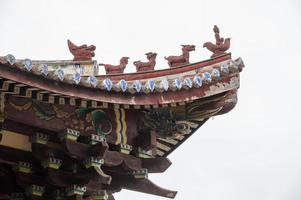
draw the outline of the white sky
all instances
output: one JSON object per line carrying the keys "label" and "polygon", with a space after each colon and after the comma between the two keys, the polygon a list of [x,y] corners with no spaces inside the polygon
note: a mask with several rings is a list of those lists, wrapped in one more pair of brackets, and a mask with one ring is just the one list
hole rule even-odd
{"label": "white sky", "polygon": [[[131,57],[130,63],[136,60],[144,59],[144,52],[153,51],[158,53],[158,68],[168,67],[162,56],[180,54],[180,44],[189,43],[197,45],[197,50],[191,54],[191,61],[195,62],[209,58],[210,53],[201,47],[203,42],[215,40],[212,30],[214,23],[220,26],[222,36],[232,38],[231,52],[234,58],[241,56],[246,66],[241,75],[241,85],[238,104],[234,110],[228,114],[211,119],[192,137],[170,156],[173,164],[164,174],[149,176],[152,180],[161,186],[180,191],[175,199],[180,200],[294,200],[301,200],[301,146],[300,115],[301,89],[300,78],[301,68],[300,64],[301,52],[301,0],[252,0],[248,1],[236,0],[219,1],[213,0],[160,0],[147,1],[143,0],[98,1],[28,0],[0,0],[0,55],[11,53],[18,58],[45,59],[72,59],[65,42],[69,38],[77,44],[96,44],[96,58],[98,62],[117,63],[122,55]],[[124,190],[114,197],[118,200],[160,200],[164,198]],[[131,66],[126,70],[129,72],[135,69]]]}

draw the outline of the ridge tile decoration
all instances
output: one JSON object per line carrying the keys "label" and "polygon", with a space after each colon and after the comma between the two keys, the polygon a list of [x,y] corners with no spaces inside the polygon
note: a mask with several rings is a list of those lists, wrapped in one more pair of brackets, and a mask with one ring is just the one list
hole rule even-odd
{"label": "ridge tile decoration", "polygon": [[119,74],[124,72],[124,70],[126,67],[128,63],[129,57],[123,57],[120,59],[120,63],[119,65],[103,64],[99,64],[100,66],[104,66],[105,70],[107,74]]}
{"label": "ridge tile decoration", "polygon": [[168,62],[168,64],[171,68],[191,63],[189,61],[189,52],[194,51],[195,51],[195,46],[193,45],[181,45],[182,47],[182,55],[178,56],[172,56],[164,57]]}
{"label": "ridge tile decoration", "polygon": [[221,37],[220,36],[220,32],[219,28],[215,25],[213,29],[214,33],[215,33],[215,37],[216,41],[215,44],[211,43],[212,42],[207,42],[203,44],[203,47],[206,48],[213,53],[211,57],[212,58],[222,55],[226,54],[226,52],[230,47],[230,38],[223,39],[225,38]]}
{"label": "ridge tile decoration", "polygon": [[31,71],[32,67],[32,61],[29,59],[24,59],[23,64],[25,68],[29,71]]}
{"label": "ridge tile decoration", "polygon": [[14,65],[16,63],[16,59],[15,58],[12,54],[8,54],[6,57],[6,61],[11,65]]}
{"label": "ridge tile decoration", "polygon": [[[60,199],[91,199],[114,200],[114,193],[126,189],[169,198],[175,198],[177,192],[160,187],[150,180],[148,175],[152,173],[162,173],[167,170],[171,163],[167,156],[179,147],[211,117],[230,112],[236,105],[241,71],[245,67],[242,58],[234,59],[226,51],[230,46],[230,40],[221,38],[217,27],[213,27],[217,43],[207,43],[203,45],[213,53],[212,58],[199,62],[192,63],[188,55],[198,49],[193,45],[182,45],[182,55],[165,57],[168,66],[164,69],[155,70],[158,54],[153,52],[145,53],[147,61],[133,61],[137,73],[123,73],[129,62],[129,57],[123,56],[118,65],[100,64],[94,59],[96,47],[84,45],[78,46],[68,40],[68,46],[74,60],[66,60],[44,61],[27,59],[16,59],[11,53],[0,58],[0,185],[6,185],[0,192],[0,199],[41,199],[45,200]],[[99,66],[104,66],[106,74],[101,76],[98,72]]]}
{"label": "ridge tile decoration", "polygon": [[79,46],[78,46],[74,44],[69,40],[67,41],[69,50],[72,54],[74,57],[73,61],[81,61],[92,60],[92,56],[93,58],[95,55],[94,50],[95,52],[96,48],[94,45],[87,46],[86,44]]}
{"label": "ridge tile decoration", "polygon": [[48,69],[48,65],[46,64],[41,64],[40,67],[40,73],[45,76],[47,76],[49,72]]}
{"label": "ridge tile decoration", "polygon": [[150,52],[145,54],[147,56],[148,62],[141,62],[140,60],[138,61],[133,62],[133,65],[135,65],[136,69],[137,72],[150,71],[154,70],[155,64],[156,66],[156,61],[157,53]]}
{"label": "ridge tile decoration", "polygon": [[76,73],[75,75],[74,73],[73,79],[75,83],[75,84],[79,84],[81,80],[81,76],[80,73]]}
{"label": "ridge tile decoration", "polygon": [[195,88],[196,87],[201,87],[202,85],[202,83],[203,81],[201,77],[197,75],[198,76],[194,76],[193,80]]}
{"label": "ridge tile decoration", "polygon": [[140,81],[139,80],[135,80],[132,85],[132,86],[135,90],[134,93],[135,91],[139,93],[141,91],[142,87],[142,85]]}
{"label": "ridge tile decoration", "polygon": [[95,88],[97,85],[97,80],[95,76],[92,75],[88,77],[87,82],[91,84],[91,86]]}

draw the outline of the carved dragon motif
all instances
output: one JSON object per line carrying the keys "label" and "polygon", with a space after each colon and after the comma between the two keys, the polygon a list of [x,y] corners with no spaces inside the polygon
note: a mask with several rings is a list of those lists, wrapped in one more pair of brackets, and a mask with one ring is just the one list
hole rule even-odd
{"label": "carved dragon motif", "polygon": [[181,132],[186,132],[184,131],[190,128],[187,124],[177,121],[179,120],[170,109],[166,108],[159,108],[161,109],[151,110],[145,111],[139,128],[141,132],[146,132],[152,130],[156,132],[157,133],[157,137],[164,138],[168,137],[172,137],[178,133]]}
{"label": "carved dragon motif", "polygon": [[92,45],[88,46],[86,44],[79,46],[77,46],[69,40],[67,40],[68,44],[69,50],[74,57],[73,60],[76,61],[91,61],[92,59],[95,55],[94,51],[96,50],[96,46]]}
{"label": "carved dragon motif", "polygon": [[63,120],[66,127],[84,132],[88,134],[92,134],[96,132],[97,133],[103,135],[109,135],[112,131],[112,123],[111,121],[104,111],[100,109],[78,108],[73,112],[65,111],[56,105],[48,105],[44,103],[36,102],[38,101],[29,100],[22,104],[19,104],[10,100],[9,99],[8,104],[13,108],[18,111],[26,111],[30,109],[33,109],[35,116],[42,120],[49,121],[56,118]]}

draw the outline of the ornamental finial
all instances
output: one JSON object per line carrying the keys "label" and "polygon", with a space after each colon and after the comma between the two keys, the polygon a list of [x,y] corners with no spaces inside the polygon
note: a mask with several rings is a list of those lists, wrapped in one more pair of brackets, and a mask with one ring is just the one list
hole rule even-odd
{"label": "ornamental finial", "polygon": [[120,60],[120,61],[119,65],[104,64],[102,63],[98,65],[100,66],[104,66],[105,68],[106,74],[122,74],[128,63],[129,57],[122,57]]}
{"label": "ornamental finial", "polygon": [[68,46],[69,50],[74,57],[73,60],[76,61],[90,61],[93,59],[91,58],[95,56],[94,50],[95,52],[96,46],[92,45],[88,46],[86,44],[79,46],[77,46],[69,40],[67,40],[68,44]]}
{"label": "ornamental finial", "polygon": [[181,45],[182,47],[182,55],[176,56],[172,56],[164,57],[168,62],[168,64],[170,67],[171,68],[180,66],[185,65],[190,63],[189,60],[189,52],[194,51],[195,49],[195,45]]}
{"label": "ornamental finial", "polygon": [[155,69],[154,68],[156,64],[156,59],[157,53],[150,52],[145,54],[147,56],[148,62],[136,61],[133,63],[136,67],[137,72],[147,71],[151,71]]}
{"label": "ornamental finial", "polygon": [[230,38],[223,39],[225,38],[220,37],[220,31],[216,24],[213,29],[213,30],[215,34],[216,43],[214,44],[210,42],[207,42],[202,45],[206,48],[213,53],[211,57],[212,58],[225,54],[226,54],[226,52],[230,47]]}

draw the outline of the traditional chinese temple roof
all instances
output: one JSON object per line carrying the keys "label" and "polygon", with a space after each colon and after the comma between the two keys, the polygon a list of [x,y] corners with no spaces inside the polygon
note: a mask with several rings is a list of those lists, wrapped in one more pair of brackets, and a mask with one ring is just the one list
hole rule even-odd
{"label": "traditional chinese temple roof", "polygon": [[[216,43],[207,42],[203,45],[214,54],[211,58],[200,62],[190,63],[188,54],[196,49],[194,45],[182,45],[182,55],[165,57],[170,68],[155,70],[157,53],[147,52],[147,62],[135,61],[137,72],[125,74],[122,72],[128,63],[129,57],[121,57],[119,65],[102,64],[93,59],[96,47],[84,45],[78,46],[68,40],[68,47],[74,58],[70,60],[49,61],[45,60],[17,59],[11,54],[0,57],[0,111],[2,122],[0,145],[0,164],[4,173],[3,180],[16,176],[16,183],[12,183],[0,192],[0,199],[12,199],[19,196],[36,199],[51,199],[53,191],[58,192],[57,198],[96,199],[113,199],[112,194],[123,188],[173,198],[176,192],[158,187],[147,179],[147,173],[156,173],[165,171],[171,164],[166,157],[187,139],[211,117],[229,112],[236,104],[239,85],[239,74],[244,66],[242,58],[232,59],[231,54],[225,52],[230,46],[230,39],[224,39],[219,36],[219,29],[214,26]],[[106,75],[97,74],[100,66],[105,66]],[[44,177],[51,182],[46,184]]]}

